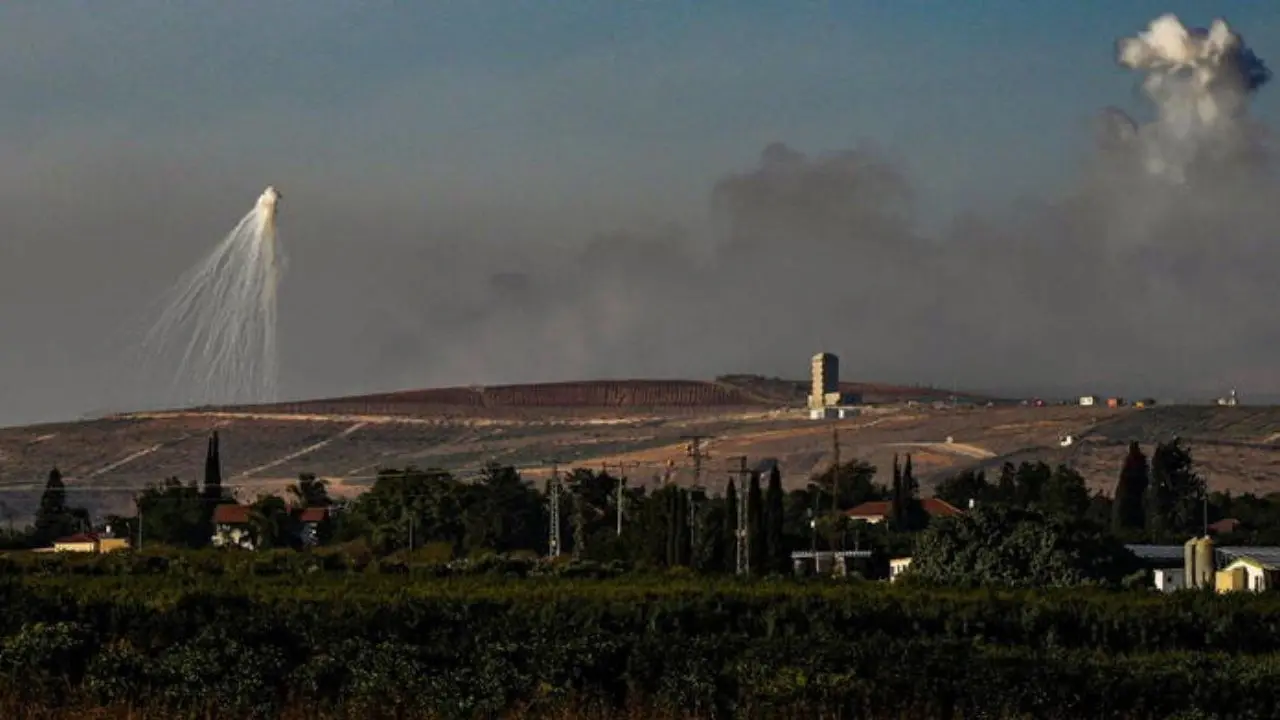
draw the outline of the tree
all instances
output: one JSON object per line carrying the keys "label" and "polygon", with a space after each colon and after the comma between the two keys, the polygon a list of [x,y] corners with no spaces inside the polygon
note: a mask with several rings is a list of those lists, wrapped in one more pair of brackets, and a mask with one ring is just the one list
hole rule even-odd
{"label": "tree", "polygon": [[190,548],[204,547],[211,542],[210,526],[212,519],[212,512],[205,502],[200,489],[193,483],[185,485],[174,476],[157,485],[151,485],[141,493],[137,500],[137,507],[143,542],[151,542]]}
{"label": "tree", "polygon": [[677,505],[676,522],[677,535],[676,554],[676,564],[680,565],[691,566],[694,525],[696,521],[695,515],[696,511],[693,504],[693,494],[691,489],[678,488],[676,500]]}
{"label": "tree", "polygon": [[667,485],[663,490],[666,509],[666,522],[667,526],[666,539],[667,546],[666,555],[666,567],[674,567],[679,564],[680,533],[681,521],[681,494],[677,485]]}
{"label": "tree", "polygon": [[894,490],[891,511],[890,525],[895,530],[908,532],[920,529],[928,522],[918,498],[918,484],[913,475],[912,458],[908,453],[904,465],[899,469],[896,455],[894,463]]}
{"label": "tree", "polygon": [[754,573],[760,573],[765,570],[768,546],[764,523],[764,500],[760,482],[760,472],[753,472],[750,476],[750,481],[748,495],[748,532],[750,536],[748,547],[749,552],[748,563]]}
{"label": "tree", "polygon": [[946,478],[935,488],[934,495],[939,498],[958,508],[968,508],[971,501],[982,504],[994,501],[998,498],[997,489],[987,482],[984,471],[979,471],[968,470]]}
{"label": "tree", "polygon": [[1138,442],[1134,441],[1130,445],[1116,486],[1112,508],[1112,530],[1117,534],[1139,531],[1145,526],[1144,502],[1150,480],[1148,461]]}
{"label": "tree", "polygon": [[36,514],[34,524],[34,539],[38,545],[45,546],[62,537],[68,536],[80,530],[88,530],[77,521],[76,513],[66,505],[66,492],[60,471],[55,467],[49,472]]}
{"label": "tree", "polygon": [[548,521],[546,497],[525,482],[514,467],[491,463],[483,470],[479,481],[464,486],[462,505],[465,529],[464,544],[466,551],[485,550],[499,553],[526,550],[542,553],[546,550]]}
{"label": "tree", "polygon": [[301,473],[296,482],[288,486],[287,492],[293,500],[293,506],[301,508],[330,507],[333,503],[327,492],[327,482],[316,477],[313,473]]}
{"label": "tree", "polygon": [[260,496],[250,507],[249,523],[254,542],[254,547],[258,549],[272,549],[297,547],[300,539],[296,517],[281,497],[269,494]]}
{"label": "tree", "polygon": [[[372,485],[340,517],[336,531],[337,540],[343,541],[364,537],[381,553],[408,547],[411,534],[416,547],[431,541],[454,544],[456,553],[465,553],[469,542],[485,543],[492,529],[492,523],[501,523],[502,519],[487,518],[472,505],[485,502],[490,490],[482,483],[464,485],[444,470],[425,470],[410,466],[403,469],[381,469]],[[534,503],[540,502],[535,491],[525,489],[534,496]]]}
{"label": "tree", "polygon": [[905,513],[903,477],[897,453],[893,458],[890,515],[889,522],[892,527],[901,527],[904,521]]}
{"label": "tree", "polygon": [[1040,505],[1046,512],[1059,514],[1074,518],[1084,518],[1089,511],[1091,500],[1087,486],[1082,476],[1078,472],[1061,463],[1054,471],[1043,488]]}
{"label": "tree", "polygon": [[701,572],[718,572],[724,565],[724,544],[722,540],[726,532],[725,523],[725,501],[707,498],[703,492],[699,491],[695,497],[698,512],[692,551],[691,566]]}
{"label": "tree", "polygon": [[771,470],[765,498],[764,517],[768,570],[781,573],[786,573],[789,560],[784,535],[784,495],[782,487],[780,471],[776,463]]}
{"label": "tree", "polygon": [[1206,486],[1204,480],[1194,472],[1190,449],[1184,446],[1178,437],[1167,443],[1159,443],[1152,456],[1146,506],[1148,528],[1155,536],[1167,538],[1174,535],[1180,536],[1200,531],[1203,505],[1206,498]]}
{"label": "tree", "polygon": [[1017,478],[1017,471],[1013,463],[1006,461],[1001,465],[1001,473],[996,486],[996,495],[999,502],[1011,504],[1018,502],[1017,491],[1018,487]]}
{"label": "tree", "polygon": [[220,444],[218,432],[214,431],[209,438],[205,462],[203,494],[210,508],[225,500],[222,486],[222,468],[220,458]]}
{"label": "tree", "polygon": [[1141,569],[1138,560],[1121,542],[1087,521],[1008,506],[980,506],[963,515],[941,519],[931,525],[918,539],[909,572],[911,577],[928,582],[959,586],[1002,585],[1033,587],[1078,585],[1092,583],[1117,586]]}
{"label": "tree", "polygon": [[[835,507],[841,510],[848,509],[869,501],[886,499],[886,490],[874,482],[876,471],[875,466],[865,461],[853,460],[842,464],[838,468],[829,467],[819,474],[812,476],[811,481],[816,487],[817,497],[814,499],[820,509]],[[837,486],[840,496],[834,503],[832,493],[833,484]],[[833,476],[838,475],[839,479],[838,486],[833,481]]]}
{"label": "tree", "polygon": [[1023,462],[1018,466],[1015,476],[1015,503],[1022,507],[1027,508],[1041,503],[1045,487],[1049,484],[1053,474],[1052,468],[1042,460],[1035,463]]}

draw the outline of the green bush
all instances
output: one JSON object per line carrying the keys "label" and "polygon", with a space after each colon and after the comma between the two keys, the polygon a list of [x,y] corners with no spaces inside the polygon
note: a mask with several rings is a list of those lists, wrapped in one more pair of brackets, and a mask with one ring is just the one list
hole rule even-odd
{"label": "green bush", "polygon": [[492,557],[437,575],[416,570],[403,574],[324,572],[265,556],[229,582],[225,574],[68,574],[40,571],[0,586],[7,604],[0,655],[5,694],[41,705],[127,704],[171,712],[246,717],[271,715],[288,702],[364,717],[386,715],[450,717],[493,716],[505,710],[530,715],[583,706],[714,717],[828,715],[951,717],[1164,717],[1179,710],[1261,717],[1280,700],[1280,599],[1267,595],[1223,596],[1082,590],[915,589],[882,583],[812,583],[634,575],[594,579],[622,569],[585,563],[533,564],[539,571],[519,577],[522,560]]}

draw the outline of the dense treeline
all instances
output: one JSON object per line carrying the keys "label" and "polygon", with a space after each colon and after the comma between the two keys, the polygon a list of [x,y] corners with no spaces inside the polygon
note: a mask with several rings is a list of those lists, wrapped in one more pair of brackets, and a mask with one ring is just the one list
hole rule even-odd
{"label": "dense treeline", "polygon": [[0,683],[5,694],[45,708],[62,704],[121,705],[233,717],[271,714],[287,702],[354,716],[474,717],[519,709],[524,716],[579,706],[619,712],[641,709],[707,717],[857,715],[877,717],[1167,717],[1187,709],[1236,716],[1262,716],[1280,700],[1280,659],[1272,655],[1280,638],[1280,606],[1273,597],[1169,596],[1088,591],[1024,592],[932,590],[875,584],[707,581],[672,577],[599,581],[481,577],[410,581],[388,576],[358,580],[322,573],[306,580],[290,577],[222,582],[208,576],[180,584],[166,578],[29,578],[5,584]]}

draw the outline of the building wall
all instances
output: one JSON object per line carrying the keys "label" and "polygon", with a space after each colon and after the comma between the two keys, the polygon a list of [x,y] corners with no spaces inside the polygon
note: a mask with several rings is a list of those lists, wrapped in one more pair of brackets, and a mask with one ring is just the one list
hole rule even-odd
{"label": "building wall", "polygon": [[99,540],[99,546],[98,551],[103,553],[124,550],[130,548],[130,540],[123,538],[103,538]]}
{"label": "building wall", "polygon": [[911,563],[911,557],[906,558],[898,558],[890,560],[890,580],[894,582],[902,573],[908,569]]}
{"label": "building wall", "polygon": [[1154,571],[1154,584],[1156,588],[1162,592],[1172,592],[1185,588],[1186,573],[1183,569],[1162,568]]}
{"label": "building wall", "polygon": [[54,548],[55,552],[80,552],[93,553],[97,551],[96,543],[90,542],[84,542],[82,543],[55,543]]}

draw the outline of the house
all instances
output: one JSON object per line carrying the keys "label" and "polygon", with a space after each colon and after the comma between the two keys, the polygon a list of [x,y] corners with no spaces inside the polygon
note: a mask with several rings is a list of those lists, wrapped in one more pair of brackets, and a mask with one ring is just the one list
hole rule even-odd
{"label": "house", "polygon": [[235,547],[252,551],[255,547],[250,524],[251,508],[245,505],[235,504],[221,504],[215,507],[213,519],[214,531],[211,542],[214,547]]}
{"label": "house", "polygon": [[1215,588],[1218,593],[1225,593],[1237,591],[1246,591],[1261,592],[1280,586],[1280,567],[1277,563],[1243,555],[1237,557],[1215,575]]}
{"label": "house", "polygon": [[911,563],[911,557],[891,558],[889,562],[890,570],[890,576],[889,578],[891,582],[897,580],[899,576],[909,568]]}
{"label": "house", "polygon": [[128,540],[123,538],[106,537],[95,533],[80,533],[56,540],[53,545],[53,552],[69,552],[102,553],[128,549],[130,545]]}
{"label": "house", "polygon": [[1092,395],[1080,396],[1079,403],[1080,406],[1096,406],[1099,402],[1099,397]]}
{"label": "house", "polygon": [[[845,512],[850,519],[859,520],[873,524],[881,522],[891,514],[892,508],[892,501],[868,501]],[[922,508],[931,518],[955,516],[962,514],[961,510],[939,498],[925,498],[920,501]]]}
{"label": "house", "polygon": [[[234,547],[249,550],[255,549],[256,545],[251,524],[252,508],[246,505],[230,504],[222,504],[215,508],[213,522],[215,530],[210,542],[216,547]],[[291,510],[298,523],[298,538],[304,546],[313,546],[318,544],[319,525],[329,516],[329,509],[324,507],[312,507]]]}
{"label": "house", "polygon": [[299,528],[299,536],[303,546],[310,547],[319,544],[319,525],[329,516],[329,509],[325,507],[307,507],[296,511]]}
{"label": "house", "polygon": [[1231,518],[1224,518],[1208,525],[1207,530],[1210,535],[1228,534],[1236,531],[1240,523],[1239,519]]}
{"label": "house", "polygon": [[1108,408],[1116,408],[1123,407],[1125,403],[1124,399],[1120,397],[1109,397],[1106,402]]}

